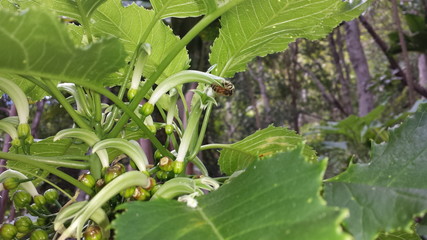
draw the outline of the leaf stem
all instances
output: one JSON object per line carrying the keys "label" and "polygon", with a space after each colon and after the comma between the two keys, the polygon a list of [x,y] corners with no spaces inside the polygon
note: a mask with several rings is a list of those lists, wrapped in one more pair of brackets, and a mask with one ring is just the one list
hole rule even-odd
{"label": "leaf stem", "polygon": [[0,152],[0,158],[8,159],[13,160],[20,161],[21,159],[25,159],[25,161],[30,161],[35,162],[35,164],[39,163],[43,164],[52,165],[58,167],[63,167],[76,169],[80,169],[84,170],[89,168],[89,164],[86,162],[61,159],[59,158],[61,157],[50,157],[34,156],[10,153],[4,152]]}
{"label": "leaf stem", "polygon": [[212,110],[213,102],[209,102],[207,107],[203,122],[199,133],[198,139],[195,146],[192,150],[192,152],[189,157],[189,161],[192,161],[196,156],[200,149],[201,145],[202,145],[206,130],[209,121],[210,115]]}
{"label": "leaf stem", "polygon": [[201,146],[199,150],[202,151],[210,149],[233,149],[231,145],[232,144],[209,144]]}
{"label": "leaf stem", "polygon": [[[31,165],[38,168],[45,170],[57,176],[73,185],[87,193],[87,194],[92,196],[93,194],[93,190],[86,186],[82,183],[77,180],[73,177],[59,170],[52,166],[47,165],[39,160],[42,158],[48,158],[46,157],[30,156],[19,154],[8,153],[4,152],[0,152],[0,158],[17,161],[20,162]],[[58,166],[58,162],[56,160],[55,165]]]}

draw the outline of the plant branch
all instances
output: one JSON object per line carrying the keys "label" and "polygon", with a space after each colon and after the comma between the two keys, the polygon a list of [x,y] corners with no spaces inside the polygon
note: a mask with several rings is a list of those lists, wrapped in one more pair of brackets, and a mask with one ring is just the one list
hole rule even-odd
{"label": "plant branch", "polygon": [[[168,66],[182,49],[207,26],[231,8],[235,6],[243,0],[234,0],[236,1],[231,1],[218,8],[213,12],[207,15],[190,30],[169,52],[159,65],[154,73],[150,76],[142,87],[137,93],[132,101],[129,106],[129,109],[133,111],[138,105],[145,96],[151,87],[157,80]],[[130,116],[124,115],[120,119],[116,125],[110,133],[108,137],[116,137],[120,131],[127,122]]]}

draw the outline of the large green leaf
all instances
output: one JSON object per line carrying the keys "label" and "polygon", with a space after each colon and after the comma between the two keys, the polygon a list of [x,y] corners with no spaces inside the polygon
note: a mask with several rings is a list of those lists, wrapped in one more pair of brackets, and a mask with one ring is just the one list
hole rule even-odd
{"label": "large green leaf", "polygon": [[388,143],[374,146],[372,152],[372,162],[368,164],[351,164],[347,171],[329,180],[326,184],[325,194],[328,204],[348,208],[350,212],[350,217],[347,222],[347,227],[357,240],[367,240],[374,239],[380,231],[389,232],[400,229],[409,230],[414,216],[427,211],[427,184],[425,180],[427,169],[427,105],[421,105],[415,116],[408,119],[398,128],[390,131],[390,138]]}
{"label": "large green leaf", "polygon": [[[92,15],[94,20],[93,29],[94,34],[105,36],[114,36],[120,39],[124,45],[127,52],[131,56],[141,42],[141,38],[146,30],[151,32],[145,42],[151,44],[152,51],[144,67],[143,74],[145,77],[149,77],[156,71],[157,67],[167,54],[169,49],[175,45],[180,39],[171,32],[173,31],[160,20],[150,29],[148,29],[149,24],[154,18],[155,12],[133,4],[127,7],[123,7],[120,0],[110,0],[99,7],[97,11]],[[160,81],[175,73],[188,68],[189,58],[185,49],[182,49],[173,61],[165,70],[159,80]]]}
{"label": "large green leaf", "polygon": [[367,6],[367,0],[357,0],[344,2],[340,0],[301,0],[297,1],[293,0],[247,0],[232,9],[222,16],[221,21],[222,26],[219,38],[214,42],[210,59],[211,64],[218,64],[213,73],[225,77],[232,77],[236,72],[243,71],[247,63],[257,56],[264,56],[268,54],[285,50],[290,42],[298,38],[317,39],[324,37],[335,27],[343,21],[351,20],[363,12]]}
{"label": "large green leaf", "polygon": [[156,0],[152,0],[151,3],[156,13],[160,18],[175,17],[192,17],[201,15],[206,14],[207,10],[206,1],[214,2],[211,0]]}
{"label": "large green leaf", "polygon": [[215,191],[197,199],[199,205],[195,208],[191,208],[182,203],[174,201],[159,200],[148,202],[131,202],[124,205],[125,212],[117,217],[113,224],[117,240],[164,239],[208,240],[213,239],[272,239],[307,240],[311,239],[322,240],[348,239],[349,236],[343,233],[338,225],[345,215],[345,211],[327,207],[320,197],[321,181],[326,165],[326,161],[318,162],[307,162],[301,152],[301,147],[291,152],[281,153],[263,161],[258,161],[253,164],[243,173]]}
{"label": "large green leaf", "polygon": [[[294,132],[294,131],[279,127],[269,126],[268,128],[258,131],[255,133],[236,143],[230,145],[221,151],[220,157],[218,161],[222,172],[230,176],[235,171],[244,169],[259,158],[263,158],[277,153],[291,150],[295,148],[303,142],[303,138]],[[304,145],[303,154],[310,160],[316,160],[315,152],[308,146]]]}
{"label": "large green leaf", "polygon": [[114,72],[124,65],[125,53],[121,44],[118,39],[104,39],[82,48],[76,47],[70,37],[64,25],[62,25],[56,17],[41,9],[31,9],[16,13],[0,10],[0,72],[5,73],[29,75],[64,80],[88,80],[102,82],[103,78]]}
{"label": "large green leaf", "polygon": [[43,8],[52,10],[56,12],[60,16],[68,17],[77,21],[82,22],[83,18],[90,19],[91,16],[96,9],[107,0],[87,0],[81,1],[77,0],[45,0],[41,1],[29,0],[8,0],[12,2],[21,9],[24,9],[33,6],[42,6]]}

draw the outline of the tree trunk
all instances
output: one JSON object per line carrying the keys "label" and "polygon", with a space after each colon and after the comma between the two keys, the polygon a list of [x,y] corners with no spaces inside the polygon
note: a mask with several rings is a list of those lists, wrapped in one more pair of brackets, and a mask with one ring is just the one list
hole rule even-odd
{"label": "tree trunk", "polygon": [[341,90],[340,99],[343,107],[347,116],[353,113],[351,97],[351,87],[349,81],[346,80],[345,77],[342,64],[343,60],[344,59],[340,59],[340,56],[337,50],[333,32],[328,37],[329,42],[329,46],[333,59],[333,61],[337,75],[338,80],[341,86]]}
{"label": "tree trunk", "polygon": [[410,63],[407,46],[406,43],[404,36],[398,11],[398,8],[396,0],[392,0],[392,11],[393,19],[395,23],[397,31],[399,36],[399,40],[402,51],[402,55],[405,63],[405,67],[404,72],[406,76],[408,88],[409,88],[409,101],[411,105],[415,102],[414,85],[411,70]]}
{"label": "tree trunk", "polygon": [[372,93],[368,90],[371,78],[368,65],[363,49],[360,39],[360,32],[357,19],[351,21],[346,23],[346,36],[347,50],[349,54],[350,60],[357,77],[357,90],[359,110],[358,113],[359,116],[364,116],[370,112],[373,108],[374,104],[374,98]]}
{"label": "tree trunk", "polygon": [[418,62],[419,80],[419,85],[422,87],[426,88],[427,86],[427,54],[420,54],[418,58]]}
{"label": "tree trunk", "polygon": [[[369,22],[362,16],[360,16],[359,19],[369,34],[371,35],[375,42],[384,54],[388,61],[390,65],[391,71],[396,77],[399,77],[404,85],[408,85],[408,81],[406,76],[402,69],[394,58],[394,57],[390,55],[387,51],[388,51],[388,46],[380,37],[376,32]],[[415,91],[419,94],[427,98],[427,89],[416,82],[413,82],[414,88]]]}

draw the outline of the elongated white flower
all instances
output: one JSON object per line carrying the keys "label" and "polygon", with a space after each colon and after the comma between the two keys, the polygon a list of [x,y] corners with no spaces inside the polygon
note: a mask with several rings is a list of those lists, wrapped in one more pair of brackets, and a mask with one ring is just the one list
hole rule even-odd
{"label": "elongated white flower", "polygon": [[[23,180],[29,178],[23,174],[19,172],[14,170],[9,169],[0,174],[0,182],[1,182],[5,179],[11,177],[15,177]],[[21,187],[26,191],[33,197],[39,195],[39,194],[33,183],[31,181],[27,181],[27,182],[20,183],[20,187]]]}
{"label": "elongated white flower", "polygon": [[[60,131],[55,135],[54,140],[55,141],[65,138],[76,138],[81,140],[91,147],[93,147],[96,143],[100,141],[100,140],[96,134],[90,130],[78,128],[71,128],[69,129],[65,129]],[[96,152],[101,162],[102,167],[108,167],[109,165],[109,159],[108,154],[106,150],[101,150],[95,151],[92,149],[93,152]]]}
{"label": "elongated white flower", "polygon": [[126,154],[127,156],[131,158],[140,171],[146,171],[146,167],[149,163],[147,158],[144,152],[140,146],[136,141],[132,140],[129,141],[121,138],[113,138],[109,139],[103,140],[94,145],[92,150],[95,152],[108,148],[114,148],[120,150]]}
{"label": "elongated white flower", "polygon": [[7,94],[12,100],[14,102],[19,120],[19,124],[26,124],[28,123],[29,113],[29,106],[27,98],[25,94],[18,85],[11,81],[7,79],[0,77],[0,90],[1,90]]}

